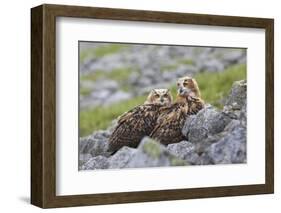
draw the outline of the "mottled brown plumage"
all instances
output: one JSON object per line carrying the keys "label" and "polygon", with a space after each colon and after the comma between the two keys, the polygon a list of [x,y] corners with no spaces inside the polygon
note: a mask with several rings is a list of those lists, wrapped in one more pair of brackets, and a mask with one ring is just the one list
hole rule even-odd
{"label": "mottled brown plumage", "polygon": [[184,137],[181,132],[182,129],[184,125],[184,123],[188,114],[188,104],[183,102],[178,102],[173,104],[169,107],[162,109],[162,113],[159,116],[156,122],[156,124],[153,130],[150,135],[150,137],[154,138],[154,139],[163,144],[167,144],[174,143],[178,142],[184,139]]}
{"label": "mottled brown plumage", "polygon": [[141,140],[145,136],[149,136],[154,127],[156,123],[157,119],[161,112],[161,108],[162,108],[171,104],[172,98],[171,94],[170,94],[169,90],[165,89],[155,89],[150,92],[145,104],[137,106],[122,115],[118,118],[118,122],[116,127],[111,135],[109,139],[109,151],[114,152],[124,146],[137,147]]}
{"label": "mottled brown plumage", "polygon": [[190,115],[195,114],[201,110],[204,106],[204,102],[200,97],[200,92],[197,84],[195,80],[186,76],[185,78],[180,78],[177,83],[178,87],[178,91],[176,103],[172,104],[172,105],[161,110],[162,111],[157,120],[154,128],[150,135],[153,138],[159,142],[166,145],[167,144],[176,143],[181,141],[185,139],[184,135],[182,133],[182,129],[184,125],[186,118]]}

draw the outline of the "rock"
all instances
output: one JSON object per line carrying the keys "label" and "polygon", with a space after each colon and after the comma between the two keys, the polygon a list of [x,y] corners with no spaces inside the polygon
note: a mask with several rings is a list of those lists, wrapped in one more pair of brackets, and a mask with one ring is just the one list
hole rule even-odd
{"label": "rock", "polygon": [[122,91],[123,90],[120,90],[118,91],[106,98],[106,102],[105,100],[104,104],[109,105],[114,103],[119,102],[130,99],[133,96],[130,93]]}
{"label": "rock", "polygon": [[226,100],[225,101],[225,105],[232,106],[232,108],[238,110],[242,109],[242,107],[246,104],[247,90],[247,84],[246,80],[241,80],[243,81],[238,81],[234,82],[230,93]]}
{"label": "rock", "polygon": [[107,98],[111,93],[111,91],[109,90],[104,89],[100,91],[95,91],[91,93],[91,99],[97,101],[102,102],[100,103],[104,102],[105,98],[106,100]]}
{"label": "rock", "polygon": [[199,142],[208,137],[208,135],[213,135],[218,133],[221,132],[230,121],[230,118],[222,112],[219,111],[213,107],[209,106],[210,107],[206,107],[200,111],[199,111],[197,115],[193,115],[188,117],[186,121],[182,131],[185,136],[187,137],[190,142]]}
{"label": "rock", "polygon": [[137,85],[140,87],[144,87],[148,86],[152,84],[152,79],[149,77],[142,77],[138,80]]}
{"label": "rock", "polygon": [[161,144],[148,137],[145,137],[138,146],[137,151],[126,166],[126,168],[137,168],[152,167],[173,166],[182,166],[187,165],[187,162],[175,156],[168,152],[168,150]]}
{"label": "rock", "polygon": [[204,64],[201,64],[200,70],[202,71],[215,72],[219,71],[223,71],[225,68],[223,63],[216,59],[209,59],[211,60],[207,60],[202,63]]}
{"label": "rock", "polygon": [[176,78],[188,75],[191,76],[198,72],[199,72],[198,66],[197,68],[196,66],[189,64],[184,64],[186,65],[182,65],[178,66],[175,72],[176,76],[174,77],[178,77]]}
{"label": "rock", "polygon": [[107,79],[101,79],[103,80],[96,81],[94,84],[94,90],[96,91],[107,90],[110,92],[113,92],[118,90],[119,88],[119,86],[117,82],[113,80]]}
{"label": "rock", "polygon": [[229,65],[230,64],[234,64],[238,62],[240,60],[242,59],[240,58],[247,58],[243,56],[245,55],[244,53],[246,52],[238,50],[237,50],[235,51],[229,51],[224,53],[222,58],[224,62],[225,62]]}
{"label": "rock", "polygon": [[109,167],[110,169],[123,168],[125,167],[134,155],[136,153],[136,149],[125,146],[119,150],[112,156],[109,159]]}
{"label": "rock", "polygon": [[91,154],[81,154],[80,152],[79,157],[79,168],[89,160],[92,156]]}
{"label": "rock", "polygon": [[195,151],[195,145],[187,141],[180,141],[182,142],[171,144],[170,143],[167,147],[167,150],[172,154],[176,156],[181,159],[185,160],[189,163],[192,164],[196,164],[196,163],[198,160],[199,156]]}
{"label": "rock", "polygon": [[80,170],[90,170],[103,169],[107,169],[109,165],[108,160],[106,157],[102,156],[97,156],[95,157],[94,157],[90,159],[84,164],[80,167]]}
{"label": "rock", "polygon": [[221,164],[242,163],[246,163],[246,129],[241,127],[236,127],[230,132],[229,132],[216,143],[212,144],[207,151],[207,154],[214,164]]}
{"label": "rock", "polygon": [[108,142],[109,134],[111,134],[107,131],[98,131],[88,137],[84,138],[80,138],[79,148],[79,152],[82,154],[92,154],[90,155],[95,156],[102,155],[107,156],[110,154],[107,152],[108,148]]}

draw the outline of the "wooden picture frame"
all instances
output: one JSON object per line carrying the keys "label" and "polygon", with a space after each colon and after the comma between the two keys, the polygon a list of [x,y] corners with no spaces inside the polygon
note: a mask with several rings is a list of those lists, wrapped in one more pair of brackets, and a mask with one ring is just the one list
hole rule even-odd
{"label": "wooden picture frame", "polygon": [[[274,188],[274,72],[274,19],[241,17],[179,13],[134,10],[102,8],[56,5],[42,5],[31,9],[31,204],[44,208],[107,204],[158,201],[198,198],[261,194],[274,193]],[[126,192],[118,193],[112,193],[60,196],[56,196],[56,79],[56,17],[88,18],[118,20],[169,23],[202,25],[240,27],[255,28],[265,29],[266,39],[266,138],[266,153],[265,184],[200,188]]]}

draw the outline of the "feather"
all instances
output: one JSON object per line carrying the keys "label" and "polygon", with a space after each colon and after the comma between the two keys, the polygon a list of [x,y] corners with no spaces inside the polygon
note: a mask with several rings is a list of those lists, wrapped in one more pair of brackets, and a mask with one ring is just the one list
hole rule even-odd
{"label": "feather", "polygon": [[157,104],[144,104],[140,105],[125,113],[119,118],[117,126],[114,130],[109,139],[109,151],[113,152],[119,149],[124,146],[137,147],[139,143],[144,136],[148,136],[154,127],[160,112],[160,108],[164,106]]}
{"label": "feather", "polygon": [[153,138],[159,142],[166,145],[172,143],[176,143],[186,139],[182,133],[182,129],[188,116],[193,114],[197,114],[204,106],[204,102],[200,98],[194,97],[189,97],[183,102],[182,100],[173,104],[169,107],[162,108],[160,114],[156,122],[156,124],[150,135]]}

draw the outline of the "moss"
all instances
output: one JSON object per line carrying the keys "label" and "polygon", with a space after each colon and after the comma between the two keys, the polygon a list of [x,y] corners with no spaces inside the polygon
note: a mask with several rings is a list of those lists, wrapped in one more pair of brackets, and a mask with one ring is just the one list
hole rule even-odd
{"label": "moss", "polygon": [[161,153],[161,149],[158,143],[151,139],[147,139],[150,140],[146,142],[143,146],[143,151],[147,154],[152,158],[156,159],[160,157]]}
{"label": "moss", "polygon": [[182,166],[189,165],[183,160],[178,158],[173,156],[174,157],[170,157],[170,162],[171,166]]}

